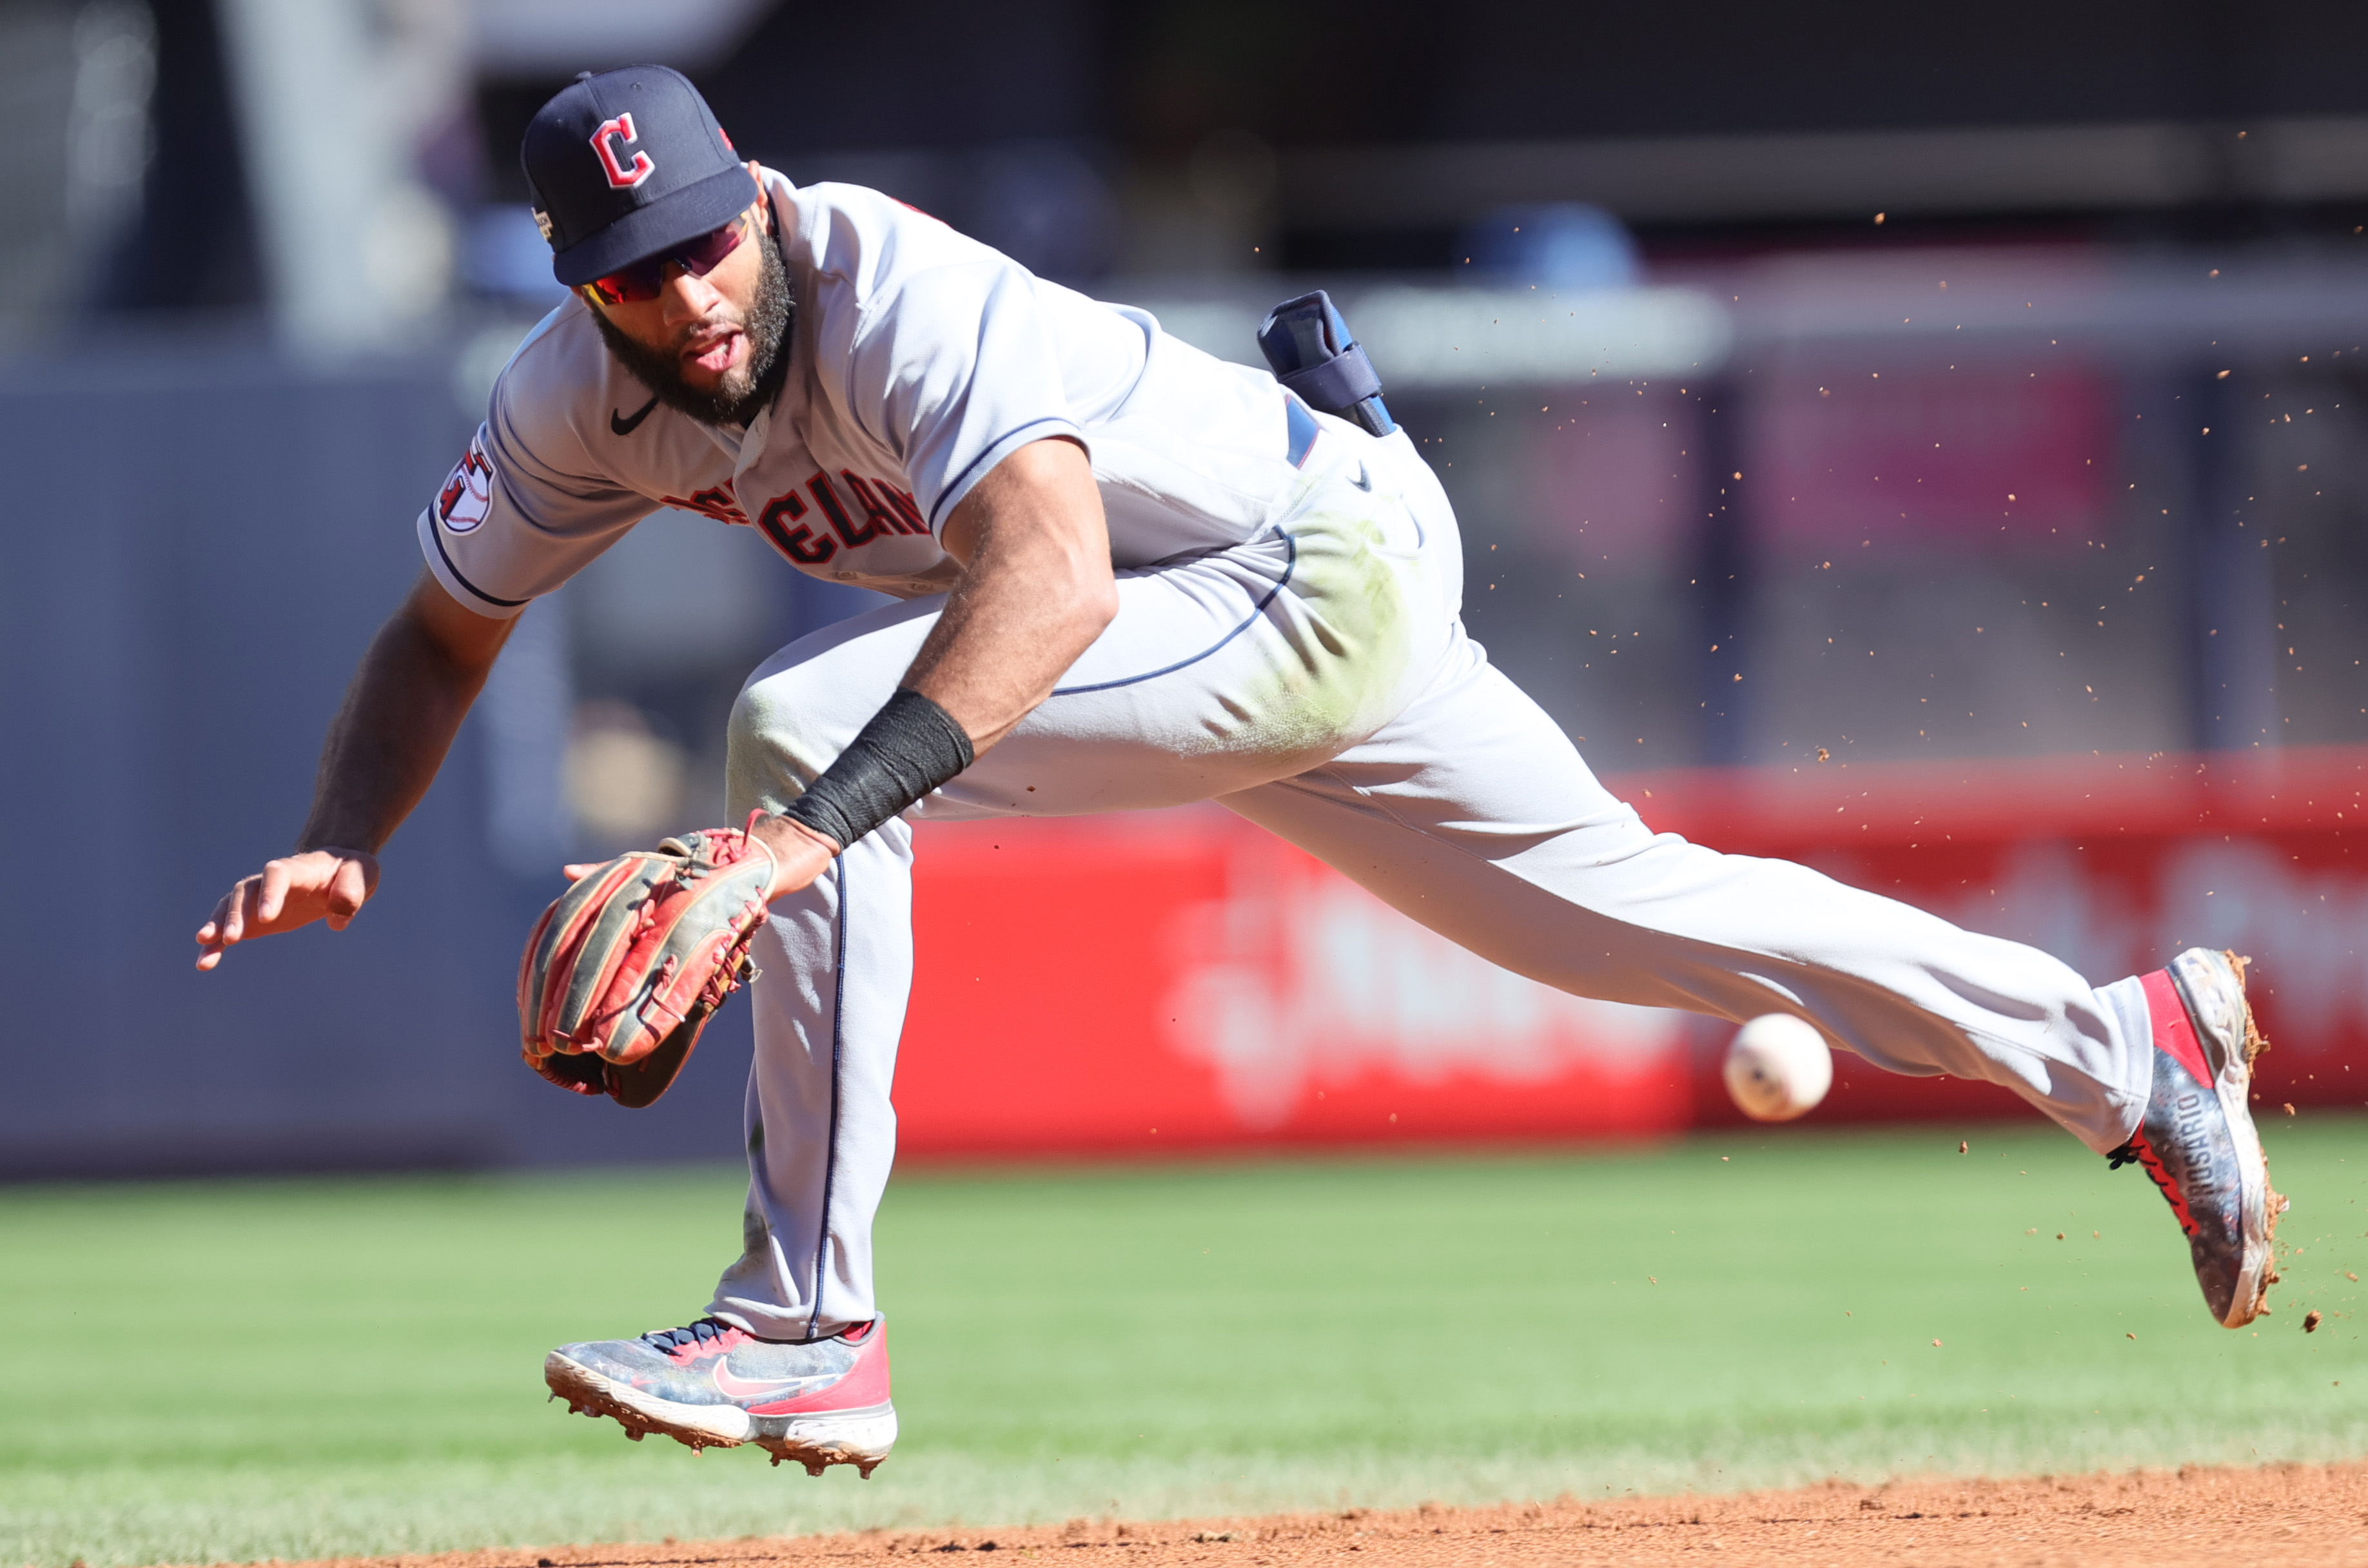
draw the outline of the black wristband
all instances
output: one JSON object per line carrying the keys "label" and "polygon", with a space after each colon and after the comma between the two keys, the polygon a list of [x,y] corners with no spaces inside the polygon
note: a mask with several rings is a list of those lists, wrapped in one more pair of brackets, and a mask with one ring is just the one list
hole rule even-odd
{"label": "black wristband", "polygon": [[882,824],[964,770],[975,758],[971,738],[947,710],[919,692],[899,687],[831,766],[782,813],[848,848]]}

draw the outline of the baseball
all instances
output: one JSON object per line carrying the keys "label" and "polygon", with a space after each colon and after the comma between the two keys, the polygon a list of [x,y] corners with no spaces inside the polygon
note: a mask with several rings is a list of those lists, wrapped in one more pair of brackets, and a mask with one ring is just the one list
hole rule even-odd
{"label": "baseball", "polygon": [[1736,1033],[1725,1060],[1724,1078],[1731,1097],[1748,1117],[1766,1122],[1796,1119],[1818,1106],[1830,1087],[1833,1072],[1831,1055],[1821,1035],[1813,1026],[1793,1015],[1770,1014],[1751,1019]]}

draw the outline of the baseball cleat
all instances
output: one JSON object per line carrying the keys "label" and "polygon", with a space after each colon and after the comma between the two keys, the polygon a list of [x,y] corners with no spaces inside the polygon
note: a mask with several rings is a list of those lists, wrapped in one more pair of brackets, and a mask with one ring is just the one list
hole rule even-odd
{"label": "baseball cleat", "polygon": [[883,1321],[875,1320],[831,1337],[809,1341],[768,1341],[708,1317],[683,1328],[654,1331],[636,1339],[571,1344],[550,1352],[544,1366],[546,1383],[575,1413],[616,1418],[634,1441],[656,1431],[697,1450],[754,1442],[769,1452],[775,1464],[792,1460],[817,1476],[830,1464],[853,1464],[864,1478],[889,1454],[897,1435]]}
{"label": "baseball cleat", "polygon": [[2208,1307],[2216,1320],[2230,1328],[2241,1327],[2266,1311],[2267,1290],[2274,1283],[2273,1228],[2287,1201],[2270,1187],[2266,1161],[2248,1108],[2251,1062],[2265,1046],[2245,996],[2245,958],[2192,948],[2162,970],[2141,976],[2151,1016],[2154,1042],[2153,1088],[2138,1131],[2109,1157],[2114,1169],[2135,1162],[2161,1188],[2191,1244],[2193,1266]]}

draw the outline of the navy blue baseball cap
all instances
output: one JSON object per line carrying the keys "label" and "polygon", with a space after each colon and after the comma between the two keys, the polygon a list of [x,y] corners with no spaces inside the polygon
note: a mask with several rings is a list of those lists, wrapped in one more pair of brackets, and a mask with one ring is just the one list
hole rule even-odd
{"label": "navy blue baseball cap", "polygon": [[521,157],[539,223],[554,252],[553,275],[561,284],[576,287],[689,242],[729,222],[757,200],[757,187],[699,92],[685,76],[665,66],[642,65],[581,74],[538,110],[522,140]]}

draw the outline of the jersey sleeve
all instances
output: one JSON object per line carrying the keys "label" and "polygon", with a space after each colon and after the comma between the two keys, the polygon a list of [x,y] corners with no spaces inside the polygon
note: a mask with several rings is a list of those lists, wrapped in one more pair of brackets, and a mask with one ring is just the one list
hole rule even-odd
{"label": "jersey sleeve", "polygon": [[495,389],[489,414],[453,471],[416,522],[427,566],[456,600],[493,619],[513,618],[530,601],[560,586],[651,511],[657,503],[597,473],[583,443],[563,418],[541,411],[531,400],[512,400],[507,371]]}
{"label": "jersey sleeve", "polygon": [[1018,448],[1053,436],[1087,442],[1085,432],[1069,405],[1055,340],[1031,275],[999,257],[939,266],[909,275],[866,301],[845,360],[848,409],[878,439],[899,454],[929,529],[939,534],[954,508],[985,474]]}

